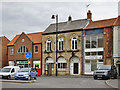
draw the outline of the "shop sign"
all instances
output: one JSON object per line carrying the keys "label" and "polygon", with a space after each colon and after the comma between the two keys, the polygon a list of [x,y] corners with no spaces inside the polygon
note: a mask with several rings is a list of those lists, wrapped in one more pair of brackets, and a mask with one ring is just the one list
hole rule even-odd
{"label": "shop sign", "polygon": [[85,59],[103,59],[103,58],[102,54],[101,56],[85,56]]}
{"label": "shop sign", "polygon": [[[28,64],[28,61],[17,61],[17,64]],[[30,62],[29,61],[29,63],[30,63]]]}

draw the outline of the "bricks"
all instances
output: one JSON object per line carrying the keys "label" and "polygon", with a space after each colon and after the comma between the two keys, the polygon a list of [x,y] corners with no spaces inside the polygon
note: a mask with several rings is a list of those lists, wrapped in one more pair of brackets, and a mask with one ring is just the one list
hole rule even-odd
{"label": "bricks", "polygon": [[4,36],[2,37],[0,37],[0,68],[1,68],[7,65],[7,45],[9,42],[9,40]]}

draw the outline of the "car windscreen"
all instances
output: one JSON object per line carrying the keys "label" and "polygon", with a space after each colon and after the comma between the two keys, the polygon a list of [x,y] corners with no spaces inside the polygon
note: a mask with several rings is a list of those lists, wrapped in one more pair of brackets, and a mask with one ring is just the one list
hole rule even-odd
{"label": "car windscreen", "polygon": [[27,72],[31,70],[31,68],[27,69],[29,68],[23,68],[18,71],[19,72]]}
{"label": "car windscreen", "polygon": [[1,72],[10,72],[11,68],[2,68],[0,71]]}
{"label": "car windscreen", "polygon": [[102,65],[97,69],[100,70],[110,70],[111,69],[111,65]]}

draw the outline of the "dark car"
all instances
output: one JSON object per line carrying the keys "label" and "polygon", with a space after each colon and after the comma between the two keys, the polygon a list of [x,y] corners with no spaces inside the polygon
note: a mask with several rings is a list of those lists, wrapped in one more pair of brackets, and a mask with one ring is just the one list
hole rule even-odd
{"label": "dark car", "polygon": [[95,70],[93,75],[94,79],[100,78],[105,79],[110,79],[112,77],[116,79],[117,77],[117,70],[115,66],[113,65],[102,65],[96,70]]}

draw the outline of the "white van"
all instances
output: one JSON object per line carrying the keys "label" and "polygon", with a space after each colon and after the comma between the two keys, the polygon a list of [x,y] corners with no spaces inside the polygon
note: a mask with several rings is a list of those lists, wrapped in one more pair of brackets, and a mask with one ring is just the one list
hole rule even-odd
{"label": "white van", "polygon": [[20,67],[18,66],[5,66],[7,67],[3,67],[0,71],[0,78],[8,78],[9,79],[14,78],[15,74],[20,70]]}

